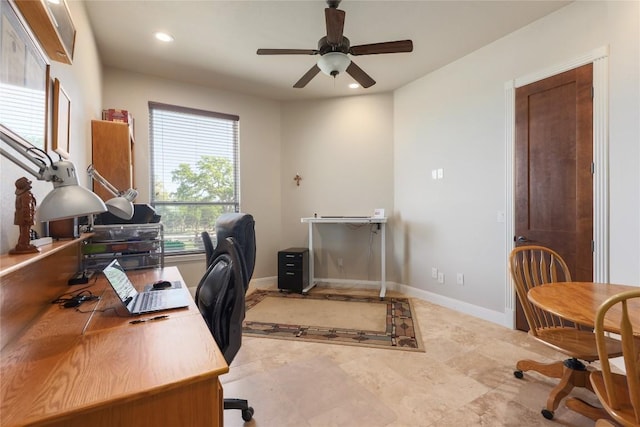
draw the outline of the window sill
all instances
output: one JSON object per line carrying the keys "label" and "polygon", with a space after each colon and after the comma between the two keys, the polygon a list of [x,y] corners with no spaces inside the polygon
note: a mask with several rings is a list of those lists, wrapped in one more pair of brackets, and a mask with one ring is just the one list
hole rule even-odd
{"label": "window sill", "polygon": [[165,253],[165,262],[176,263],[185,262],[202,261],[205,259],[205,255],[202,251],[198,253],[194,253],[182,254],[178,253],[174,254],[169,253]]}

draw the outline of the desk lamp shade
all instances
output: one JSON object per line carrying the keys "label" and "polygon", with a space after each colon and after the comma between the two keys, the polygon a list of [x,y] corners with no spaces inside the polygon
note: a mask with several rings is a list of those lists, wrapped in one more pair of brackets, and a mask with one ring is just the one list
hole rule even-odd
{"label": "desk lamp shade", "polygon": [[133,216],[134,212],[134,208],[132,203],[124,197],[115,197],[105,202],[108,212],[122,219],[130,220]]}
{"label": "desk lamp shade", "polygon": [[[137,190],[131,188],[125,191],[117,192],[115,197],[105,202],[108,211],[119,218],[129,220],[133,218],[134,212],[134,206],[132,202],[137,198],[138,194]],[[113,191],[109,188],[113,186],[101,176],[99,181],[110,191]],[[97,178],[98,172],[91,176],[95,179]]]}
{"label": "desk lamp shade", "polygon": [[97,195],[85,188],[80,186],[78,182],[73,163],[68,161],[59,161],[53,164],[52,181],[54,186],[54,190],[47,194],[38,207],[39,220],[43,222],[54,220],[64,219],[105,212],[107,209],[104,203]]}
{"label": "desk lamp shade", "polygon": [[124,191],[120,191],[115,187],[101,175],[99,173],[91,163],[87,169],[89,176],[94,180],[101,184],[104,188],[115,196],[115,197],[106,201],[106,207],[110,214],[122,219],[129,220],[134,216],[134,209],[133,202],[138,195],[137,190],[130,188]]}

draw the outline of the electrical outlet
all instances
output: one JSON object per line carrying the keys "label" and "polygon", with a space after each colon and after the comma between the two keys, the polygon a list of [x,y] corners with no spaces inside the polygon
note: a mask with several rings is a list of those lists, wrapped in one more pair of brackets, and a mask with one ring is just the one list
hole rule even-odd
{"label": "electrical outlet", "polygon": [[440,272],[439,274],[438,272],[438,283],[440,283],[444,284],[444,273]]}
{"label": "electrical outlet", "polygon": [[432,278],[437,279],[438,277],[438,269],[436,267],[432,267],[431,272],[431,274]]}
{"label": "electrical outlet", "polygon": [[464,274],[462,273],[457,273],[456,280],[458,285],[464,285]]}

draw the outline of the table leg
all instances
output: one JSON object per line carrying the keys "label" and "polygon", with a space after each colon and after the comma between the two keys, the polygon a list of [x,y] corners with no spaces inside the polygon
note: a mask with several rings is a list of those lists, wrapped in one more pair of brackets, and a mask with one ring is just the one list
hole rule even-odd
{"label": "table leg", "polygon": [[384,299],[386,292],[386,230],[385,223],[381,223],[381,280],[380,299]]}
{"label": "table leg", "polygon": [[309,237],[308,235],[309,247],[309,272],[308,285],[302,291],[302,293],[306,293],[310,291],[315,285],[314,272],[314,262],[313,239],[313,223],[309,221],[308,225],[308,229]]}

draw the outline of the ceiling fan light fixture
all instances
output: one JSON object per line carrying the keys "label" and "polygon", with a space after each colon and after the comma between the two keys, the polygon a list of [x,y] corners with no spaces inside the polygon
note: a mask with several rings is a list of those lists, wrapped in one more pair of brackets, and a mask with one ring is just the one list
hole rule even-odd
{"label": "ceiling fan light fixture", "polygon": [[347,68],[350,65],[351,61],[348,56],[344,53],[340,52],[330,52],[325,54],[320,57],[317,64],[321,71],[327,75],[335,77],[339,74],[344,72]]}

